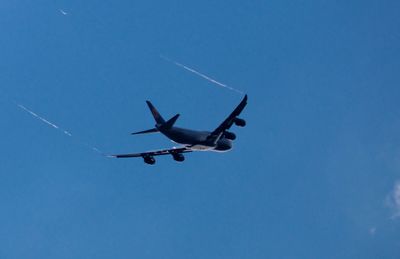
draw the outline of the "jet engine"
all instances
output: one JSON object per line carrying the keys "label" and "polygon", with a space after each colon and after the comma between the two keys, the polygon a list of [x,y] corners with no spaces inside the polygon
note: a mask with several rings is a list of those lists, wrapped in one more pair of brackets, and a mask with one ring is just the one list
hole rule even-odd
{"label": "jet engine", "polygon": [[236,118],[234,121],[235,125],[242,127],[244,127],[246,125],[246,121],[245,120],[240,118]]}
{"label": "jet engine", "polygon": [[185,159],[184,155],[180,153],[173,153],[172,155],[174,160],[179,162],[183,162]]}
{"label": "jet engine", "polygon": [[236,139],[236,135],[234,133],[227,131],[224,133],[224,137],[230,140],[235,140]]}
{"label": "jet engine", "polygon": [[153,156],[143,156],[144,161],[146,164],[150,164],[151,165],[155,164],[156,161]]}

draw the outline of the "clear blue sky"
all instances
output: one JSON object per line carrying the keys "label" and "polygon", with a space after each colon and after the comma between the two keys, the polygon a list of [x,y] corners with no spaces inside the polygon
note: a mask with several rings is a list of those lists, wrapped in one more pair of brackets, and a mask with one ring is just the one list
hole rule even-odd
{"label": "clear blue sky", "polygon": [[[0,107],[2,143],[0,161],[0,259],[34,258],[175,258],[400,258],[400,185],[400,116],[400,2],[395,0],[315,1],[137,1],[20,0],[0,2],[0,78],[1,92]],[[155,167],[147,166],[140,159],[122,160],[103,158],[81,143],[89,143],[108,153],[133,152],[173,146],[171,142],[161,135],[129,136],[129,132],[151,128],[154,123],[144,101],[149,98],[166,118],[181,112],[178,126],[212,130],[229,114],[243,96],[219,87],[160,58],[161,53],[249,94],[249,103],[243,114],[249,126],[233,129],[238,137],[233,151],[225,154],[199,153],[188,155],[186,163],[178,164],[169,157],[159,158]],[[13,99],[73,134],[71,138],[18,108]]]}

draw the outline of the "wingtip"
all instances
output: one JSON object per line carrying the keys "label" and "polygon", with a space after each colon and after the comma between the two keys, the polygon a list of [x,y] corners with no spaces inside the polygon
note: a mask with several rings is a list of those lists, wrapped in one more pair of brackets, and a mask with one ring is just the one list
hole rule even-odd
{"label": "wingtip", "polygon": [[153,104],[150,102],[152,101],[146,100],[146,103],[149,108],[149,109],[153,111],[155,108]]}

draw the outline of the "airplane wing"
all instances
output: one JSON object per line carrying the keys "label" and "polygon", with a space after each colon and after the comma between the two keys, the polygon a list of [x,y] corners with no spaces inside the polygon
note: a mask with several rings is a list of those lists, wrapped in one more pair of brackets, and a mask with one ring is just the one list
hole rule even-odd
{"label": "airplane wing", "polygon": [[[218,140],[219,137],[235,123],[235,121],[247,104],[247,93],[240,103],[235,109],[209,136],[210,138]],[[246,123],[243,121],[242,119],[243,123]]]}
{"label": "airplane wing", "polygon": [[111,157],[120,158],[125,158],[146,157],[150,157],[164,155],[171,155],[185,153],[192,152],[192,150],[186,147],[181,147],[177,148],[165,149],[150,151],[139,153],[123,154],[111,155]]}

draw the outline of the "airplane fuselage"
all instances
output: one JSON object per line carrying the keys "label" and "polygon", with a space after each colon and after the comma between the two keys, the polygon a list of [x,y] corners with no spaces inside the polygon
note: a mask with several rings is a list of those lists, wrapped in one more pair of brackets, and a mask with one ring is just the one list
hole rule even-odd
{"label": "airplane fuselage", "polygon": [[173,141],[180,144],[187,145],[190,149],[198,151],[209,151],[224,152],[229,151],[232,147],[232,141],[228,139],[223,137],[219,138],[217,142],[212,141],[206,137],[210,136],[211,131],[200,131],[188,129],[177,127],[172,127],[169,129],[162,129],[162,127],[157,127],[160,132]]}

